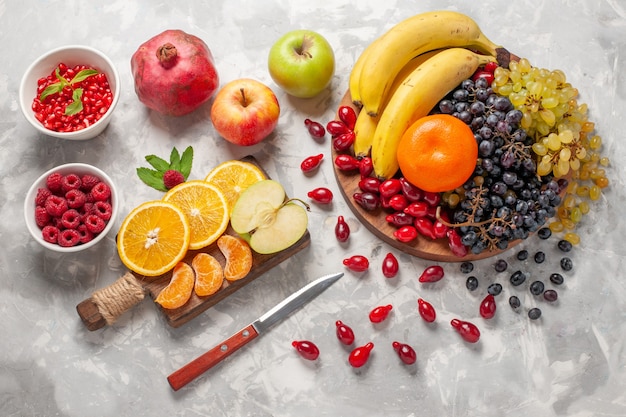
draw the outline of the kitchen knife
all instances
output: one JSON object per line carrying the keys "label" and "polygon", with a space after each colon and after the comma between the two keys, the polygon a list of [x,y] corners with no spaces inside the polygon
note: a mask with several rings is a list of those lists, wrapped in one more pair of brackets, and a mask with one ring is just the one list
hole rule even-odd
{"label": "kitchen knife", "polygon": [[321,277],[305,286],[282,301],[256,320],[213,348],[173,373],[167,378],[171,387],[176,391],[183,387],[196,378],[266,331],[273,325],[286,317],[291,313],[305,304],[321,293],[345,274],[340,272]]}

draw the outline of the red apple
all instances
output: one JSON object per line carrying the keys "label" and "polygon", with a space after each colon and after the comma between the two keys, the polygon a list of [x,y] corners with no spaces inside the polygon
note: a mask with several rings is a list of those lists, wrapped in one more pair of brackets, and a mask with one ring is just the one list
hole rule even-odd
{"label": "red apple", "polygon": [[229,142],[242,146],[249,146],[259,143],[271,133],[277,124],[280,112],[280,107],[276,96],[268,86],[256,80],[243,78],[232,81],[223,86],[216,96],[211,109],[211,118],[216,131]]}

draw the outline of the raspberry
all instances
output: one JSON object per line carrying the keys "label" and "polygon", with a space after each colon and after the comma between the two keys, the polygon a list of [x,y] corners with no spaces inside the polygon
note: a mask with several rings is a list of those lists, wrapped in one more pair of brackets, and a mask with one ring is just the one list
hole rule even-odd
{"label": "raspberry", "polygon": [[112,208],[110,204],[106,202],[100,201],[96,201],[93,205],[93,213],[97,215],[101,218],[106,222],[107,221],[111,218],[112,214]]}
{"label": "raspberry", "polygon": [[61,221],[62,226],[66,229],[75,229],[80,225],[81,221],[81,216],[77,210],[73,209],[69,209],[62,214]]}
{"label": "raspberry", "polygon": [[45,226],[42,230],[42,238],[47,242],[56,244],[58,242],[58,238],[60,233],[58,228],[54,226]]}
{"label": "raspberry", "polygon": [[41,229],[45,226],[50,222],[51,218],[44,206],[37,205],[35,209],[35,217],[36,223]]}
{"label": "raspberry", "polygon": [[80,241],[80,235],[78,231],[74,229],[66,229],[61,231],[58,238],[58,244],[63,247],[69,247],[77,245]]}
{"label": "raspberry", "polygon": [[86,194],[82,191],[78,189],[71,189],[64,195],[67,201],[68,207],[74,209],[78,209],[84,206],[86,202]]}
{"label": "raspberry", "polygon": [[63,175],[57,172],[56,172],[49,175],[46,180],[46,185],[49,190],[53,193],[60,193],[62,190],[62,185]]}
{"label": "raspberry", "polygon": [[168,170],[164,173],[163,178],[164,184],[167,189],[170,189],[181,183],[185,182],[184,176],[179,171],[175,170]]}
{"label": "raspberry", "polygon": [[36,194],[35,202],[36,206],[44,206],[45,204],[46,199],[52,194],[50,190],[46,188],[39,188],[37,191],[37,196]]}
{"label": "raspberry", "polygon": [[64,176],[62,180],[62,189],[64,193],[66,193],[71,190],[76,189],[80,189],[81,185],[81,180],[79,176],[75,174],[69,174],[65,176]]}
{"label": "raspberry", "polygon": [[60,217],[64,212],[68,210],[67,201],[63,197],[52,195],[45,201],[45,207],[48,213],[53,217]]}
{"label": "raspberry", "polygon": [[85,224],[80,224],[76,229],[76,230],[79,234],[79,238],[81,243],[86,243],[92,240],[94,236],[93,233],[90,232]]}
{"label": "raspberry", "polygon": [[84,192],[88,192],[97,184],[102,181],[97,177],[89,174],[86,174],[82,176],[81,181],[82,185],[81,188]]}
{"label": "raspberry", "polygon": [[105,183],[101,181],[101,182],[97,183],[92,189],[90,193],[94,200],[97,201],[106,201],[110,197],[111,193],[109,186]]}
{"label": "raspberry", "polygon": [[89,214],[92,214],[94,203],[92,202],[86,202],[79,210],[79,211],[83,216],[84,217]]}
{"label": "raspberry", "polygon": [[97,234],[103,231],[106,225],[105,221],[96,214],[88,214],[84,219],[84,223],[89,231],[94,234]]}

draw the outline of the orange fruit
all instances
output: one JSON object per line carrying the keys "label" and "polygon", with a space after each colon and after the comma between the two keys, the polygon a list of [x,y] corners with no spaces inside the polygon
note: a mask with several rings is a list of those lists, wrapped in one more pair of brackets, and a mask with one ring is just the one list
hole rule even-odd
{"label": "orange fruit", "polygon": [[229,160],[222,163],[211,170],[204,180],[216,186],[224,195],[227,201],[230,211],[241,193],[249,186],[261,180],[265,179],[264,173],[255,165],[248,162],[236,160]]}
{"label": "orange fruit", "polygon": [[216,241],[219,236],[223,234],[227,227],[230,219],[228,205],[222,192],[213,185],[201,180],[193,180],[184,182],[172,188],[164,195],[163,200],[180,207],[187,217],[190,226],[191,234],[189,248],[193,250],[205,247]]}
{"label": "orange fruit", "polygon": [[221,288],[224,278],[224,274],[222,266],[216,258],[206,253],[201,252],[195,255],[191,265],[195,273],[195,277],[196,277],[194,289],[196,295],[202,297],[211,295],[215,293]]}
{"label": "orange fruit", "polygon": [[157,200],[144,203],[132,210],[122,222],[117,237],[117,249],[121,260],[127,268],[138,274],[146,276],[158,276],[170,271],[186,254],[189,246],[191,231],[187,218],[182,210],[171,203]]}
{"label": "orange fruit", "polygon": [[159,293],[155,300],[155,302],[159,304],[164,308],[169,309],[173,309],[181,307],[190,299],[194,286],[194,271],[186,262],[178,262],[174,268],[172,273],[172,277],[169,284]]}
{"label": "orange fruit", "polygon": [[478,147],[471,128],[462,121],[453,116],[444,114],[424,116],[412,124],[403,135],[399,143],[397,154],[398,163],[403,176],[411,183],[422,190],[432,192],[441,192],[453,190],[462,185],[469,179],[475,168],[478,155]]}
{"label": "orange fruit", "polygon": [[250,272],[252,265],[252,252],[248,243],[243,239],[230,235],[222,235],[217,241],[217,245],[220,250],[225,255],[226,263],[224,269],[224,276],[227,280],[232,281],[238,280],[244,278]]}

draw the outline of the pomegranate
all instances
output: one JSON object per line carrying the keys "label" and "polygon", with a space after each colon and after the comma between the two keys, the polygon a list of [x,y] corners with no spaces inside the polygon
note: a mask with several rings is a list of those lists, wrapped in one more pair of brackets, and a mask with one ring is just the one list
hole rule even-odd
{"label": "pomegranate", "polygon": [[180,30],[167,30],[143,43],[133,55],[131,59],[131,68],[134,79],[136,93],[140,101],[150,108],[160,113],[171,116],[179,116],[190,113],[212,97],[219,85],[219,79],[211,52],[205,42],[193,35],[188,34]]}

